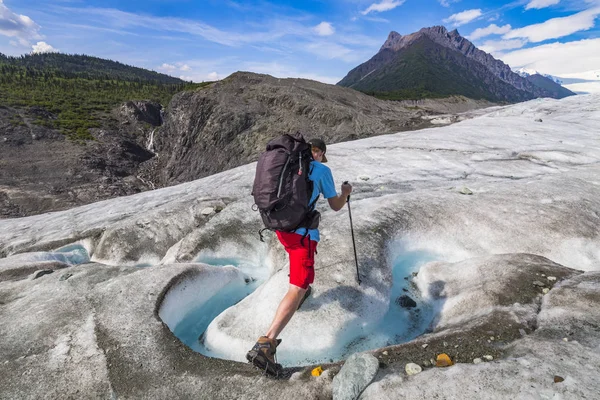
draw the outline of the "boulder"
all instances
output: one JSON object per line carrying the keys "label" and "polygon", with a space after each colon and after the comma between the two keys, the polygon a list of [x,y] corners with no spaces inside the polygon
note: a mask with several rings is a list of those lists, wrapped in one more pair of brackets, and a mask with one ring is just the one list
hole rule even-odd
{"label": "boulder", "polygon": [[379,361],[373,355],[367,354],[354,354],[345,361],[343,366],[339,373],[333,378],[333,400],[356,400],[362,392],[371,382],[375,377],[379,369]]}

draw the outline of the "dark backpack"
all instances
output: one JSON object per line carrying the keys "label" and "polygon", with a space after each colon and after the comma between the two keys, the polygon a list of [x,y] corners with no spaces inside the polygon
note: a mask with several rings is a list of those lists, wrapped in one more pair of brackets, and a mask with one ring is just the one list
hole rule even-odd
{"label": "dark backpack", "polygon": [[[258,161],[252,193],[256,206],[259,210],[266,229],[290,232],[302,227],[309,229],[317,229],[319,221],[319,213],[314,208],[316,201],[309,205],[309,203],[313,190],[313,182],[309,180],[310,164],[313,159],[310,145],[304,139],[300,132],[293,134],[286,134],[270,141],[266,147],[266,151],[261,154]],[[261,239],[263,229],[260,233]]]}

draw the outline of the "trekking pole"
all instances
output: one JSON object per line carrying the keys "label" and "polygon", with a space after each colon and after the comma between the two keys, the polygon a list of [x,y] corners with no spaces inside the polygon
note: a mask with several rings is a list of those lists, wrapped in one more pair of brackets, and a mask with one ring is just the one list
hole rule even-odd
{"label": "trekking pole", "polygon": [[[352,215],[351,216],[350,198],[350,194],[347,198],[347,202],[348,206],[350,223],[352,238],[354,254],[355,259],[357,276],[357,280],[359,285],[361,284],[361,279],[360,279],[358,262],[356,250],[355,239],[353,228]],[[345,181],[344,184],[348,184],[348,181]]]}

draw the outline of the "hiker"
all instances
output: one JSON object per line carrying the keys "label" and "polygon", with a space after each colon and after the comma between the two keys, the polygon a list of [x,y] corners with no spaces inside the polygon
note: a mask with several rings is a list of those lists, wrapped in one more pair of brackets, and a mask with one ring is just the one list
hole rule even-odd
{"label": "hiker", "polygon": [[[277,364],[275,357],[276,348],[281,341],[278,337],[294,314],[311,292],[311,284],[314,279],[314,256],[320,238],[318,229],[300,228],[292,232],[276,230],[277,237],[289,255],[290,271],[290,283],[288,291],[278,306],[275,316],[265,335],[260,337],[254,346],[247,354],[247,359],[257,367],[276,377],[282,370],[281,364]],[[337,211],[341,210],[352,190],[352,186],[345,182],[341,187],[341,194],[337,195],[331,170],[323,163],[327,162],[325,141],[319,139],[313,139],[308,142],[313,158],[310,162],[308,179],[313,182],[312,195],[309,202],[313,207],[321,194],[326,198],[332,210]]]}

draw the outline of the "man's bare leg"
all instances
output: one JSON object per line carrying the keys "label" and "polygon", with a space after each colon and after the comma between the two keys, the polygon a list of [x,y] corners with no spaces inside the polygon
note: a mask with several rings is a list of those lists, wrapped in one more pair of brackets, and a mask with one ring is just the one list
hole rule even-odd
{"label": "man's bare leg", "polygon": [[306,290],[294,285],[290,284],[288,291],[280,303],[275,316],[266,336],[271,339],[276,339],[278,336],[288,323],[296,311],[306,292]]}

